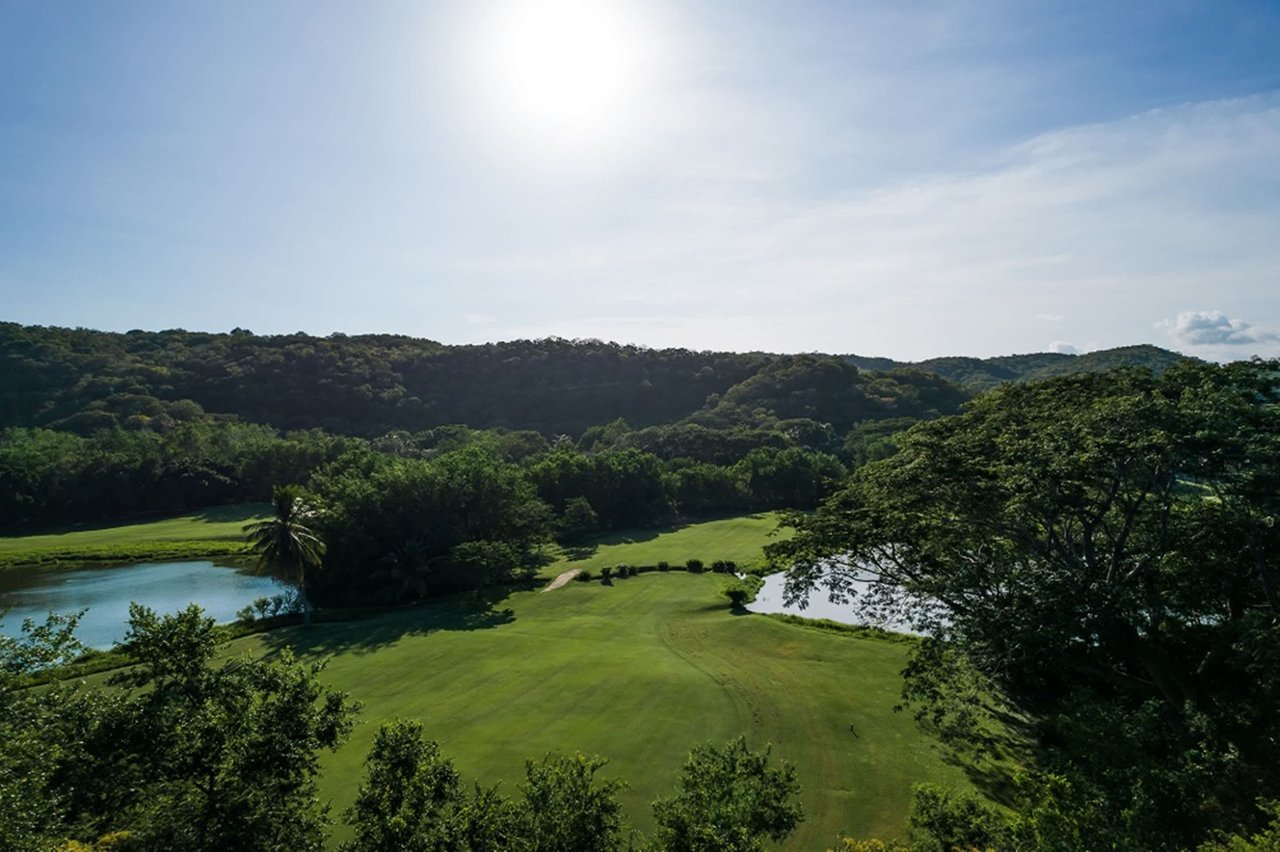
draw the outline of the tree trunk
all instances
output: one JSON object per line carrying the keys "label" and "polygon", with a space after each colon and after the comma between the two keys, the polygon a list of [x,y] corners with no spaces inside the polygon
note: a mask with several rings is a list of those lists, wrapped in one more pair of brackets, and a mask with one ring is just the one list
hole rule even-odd
{"label": "tree trunk", "polygon": [[309,628],[312,624],[312,619],[311,606],[306,592],[305,577],[305,568],[300,572],[299,579],[299,592],[301,599],[303,614],[303,625]]}

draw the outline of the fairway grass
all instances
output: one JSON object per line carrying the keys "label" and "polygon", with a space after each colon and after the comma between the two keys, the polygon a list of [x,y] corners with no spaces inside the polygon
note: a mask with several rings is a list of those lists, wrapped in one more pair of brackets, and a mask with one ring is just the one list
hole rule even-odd
{"label": "fairway grass", "polygon": [[13,565],[75,563],[95,561],[126,561],[239,554],[244,551],[244,524],[265,518],[271,509],[268,504],[239,504],[211,508],[175,517],[131,524],[93,528],[73,528],[50,534],[9,537],[0,537],[0,568]]}
{"label": "fairway grass", "polygon": [[[833,634],[760,616],[732,614],[719,596],[721,576],[649,573],[607,585],[577,582],[550,593],[517,592],[482,609],[444,601],[361,621],[292,628],[243,638],[227,645],[227,654],[290,648],[305,659],[329,658],[322,678],[364,704],[352,741],[323,760],[321,791],[337,819],[351,802],[363,774],[363,761],[379,722],[397,718],[420,719],[463,775],[465,784],[501,782],[507,794],[516,794],[525,758],[577,750],[609,758],[604,774],[629,783],[621,799],[630,822],[647,833],[653,829],[651,801],[673,790],[678,771],[693,744],[745,735],[755,748],[772,742],[773,756],[796,763],[806,819],[784,848],[826,850],[843,831],[858,836],[901,836],[912,784],[927,781],[967,788],[965,773],[943,761],[935,745],[915,729],[910,714],[894,713],[908,644]],[[339,825],[335,842],[350,835]]]}
{"label": "fairway grass", "polygon": [[764,561],[763,547],[768,543],[789,537],[794,531],[778,529],[779,516],[774,511],[694,523],[665,529],[624,531],[595,536],[582,546],[561,548],[557,559],[541,572],[542,576],[553,577],[566,570],[579,568],[597,572],[606,565],[654,565],[661,560],[675,567],[682,567],[689,558],[701,559],[708,568],[714,560],[732,560],[741,568],[759,567]]}

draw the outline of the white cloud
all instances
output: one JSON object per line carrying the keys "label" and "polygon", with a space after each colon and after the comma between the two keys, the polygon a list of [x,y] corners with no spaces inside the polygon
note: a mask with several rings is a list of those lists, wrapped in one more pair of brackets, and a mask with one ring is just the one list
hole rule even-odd
{"label": "white cloud", "polygon": [[[1101,347],[1156,340],[1149,317],[1170,314],[1209,291],[1233,314],[1268,316],[1280,261],[1280,94],[1159,109],[1116,122],[1071,128],[1040,136],[1002,152],[995,166],[980,172],[940,174],[819,200],[777,190],[726,197],[722,186],[704,187],[694,180],[663,196],[627,231],[529,254],[476,260],[467,266],[503,279],[568,291],[571,309],[523,323],[522,329],[562,333],[575,316],[621,319],[592,333],[657,344],[742,348],[744,340],[774,351],[851,351],[911,358],[953,353],[996,354],[1041,348],[1043,339],[1027,316],[1058,324],[1061,334]],[[1275,337],[1253,334],[1254,353],[1276,351]],[[1049,297],[1061,313],[1036,313]]]}
{"label": "white cloud", "polygon": [[1080,348],[1075,345],[1065,341],[1054,341],[1049,344],[1049,351],[1056,353],[1063,354],[1077,355],[1081,353]]}
{"label": "white cloud", "polygon": [[1273,341],[1279,339],[1275,333],[1255,329],[1245,321],[1228,317],[1220,311],[1182,311],[1172,321],[1166,320],[1159,324],[1178,342],[1192,346],[1241,346]]}

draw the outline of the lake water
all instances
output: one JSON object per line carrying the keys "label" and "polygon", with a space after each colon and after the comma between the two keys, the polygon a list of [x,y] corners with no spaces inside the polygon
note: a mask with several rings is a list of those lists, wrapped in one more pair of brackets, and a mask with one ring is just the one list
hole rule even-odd
{"label": "lake water", "polygon": [[42,623],[49,612],[72,613],[87,608],[76,634],[90,648],[109,648],[126,634],[129,604],[136,601],[161,613],[174,613],[194,602],[219,623],[234,620],[236,612],[260,597],[277,595],[287,588],[277,580],[205,560],[161,563],[146,563],[120,567],[73,569],[41,568],[0,570],[0,634],[18,636],[24,617]]}
{"label": "lake water", "polygon": [[[779,572],[764,577],[764,587],[757,593],[755,601],[746,607],[749,611],[759,613],[785,613],[812,619],[824,619],[849,624],[862,624],[866,622],[850,604],[841,605],[830,603],[826,589],[821,587],[811,590],[807,597],[807,605],[802,608],[798,605],[788,607],[784,601],[785,572]],[[894,620],[874,624],[886,630],[908,633],[913,632],[908,624]],[[866,588],[866,583],[860,582],[854,585],[860,591]]]}

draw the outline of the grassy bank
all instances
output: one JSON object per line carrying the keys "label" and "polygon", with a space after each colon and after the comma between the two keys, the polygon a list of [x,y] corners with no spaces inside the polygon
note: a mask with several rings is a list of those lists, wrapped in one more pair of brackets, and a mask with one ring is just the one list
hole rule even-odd
{"label": "grassy bank", "polygon": [[893,712],[908,647],[901,643],[816,630],[766,617],[732,614],[719,594],[722,576],[652,573],[613,582],[573,583],[552,593],[519,592],[483,605],[437,603],[356,622],[285,629],[235,640],[226,647],[229,654],[289,648],[307,658],[329,657],[325,679],[365,704],[352,742],[324,760],[322,791],[338,815],[352,800],[377,723],[394,718],[420,718],[469,781],[501,782],[509,793],[520,780],[524,758],[576,749],[610,758],[607,772],[631,784],[622,797],[630,820],[642,829],[652,829],[650,801],[672,788],[677,770],[694,743],[746,734],[753,746],[772,742],[775,755],[797,764],[807,821],[786,848],[826,849],[841,830],[864,836],[900,834],[912,784],[923,780],[964,787],[968,782],[914,726],[909,714]]}
{"label": "grassy bank", "polygon": [[664,560],[674,566],[683,566],[690,557],[700,559],[709,567],[714,560],[731,560],[744,570],[760,566],[764,563],[763,546],[790,535],[791,530],[777,531],[778,517],[776,513],[769,512],[693,523],[676,527],[608,533],[594,537],[579,546],[562,548],[555,562],[543,570],[543,575],[552,576],[573,568],[582,568],[597,573],[601,567],[621,564],[652,565]]}
{"label": "grassy bank", "polygon": [[238,555],[244,552],[243,525],[265,516],[270,507],[265,504],[241,504],[233,506],[216,507],[180,516],[129,524],[91,528],[79,527],[38,535],[0,537],[0,568],[22,565],[50,565],[92,562],[115,562]]}

